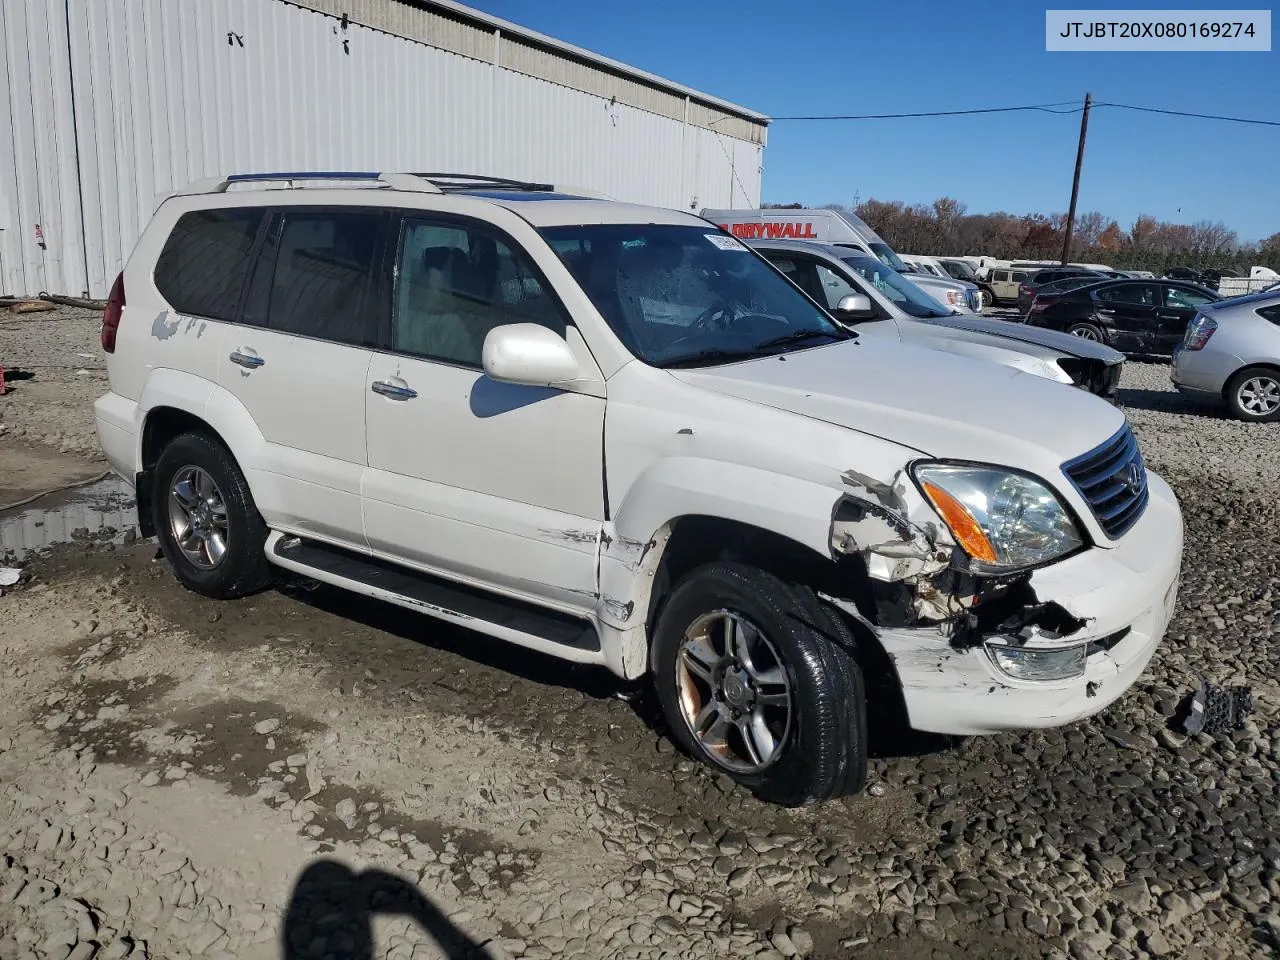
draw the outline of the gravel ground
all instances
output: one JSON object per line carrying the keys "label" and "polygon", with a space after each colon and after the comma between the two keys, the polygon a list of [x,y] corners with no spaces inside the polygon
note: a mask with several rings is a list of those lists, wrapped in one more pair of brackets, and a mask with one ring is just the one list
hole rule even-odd
{"label": "gravel ground", "polygon": [[[464,957],[913,957],[1270,957],[1280,950],[1280,688],[1280,517],[1276,503],[1280,433],[1187,408],[1169,388],[1167,365],[1128,364],[1121,396],[1151,464],[1175,485],[1189,522],[1182,592],[1168,638],[1138,686],[1102,716],[1064,729],[942,743],[882,730],[865,795],[800,811],[768,807],[674,751],[648,698],[622,699],[609,679],[356,597],[298,584],[231,604],[207,601],[180,590],[148,544],[84,538],[28,563],[24,581],[0,600],[0,957],[89,960],[94,957]],[[1251,684],[1258,706],[1244,729],[1232,735],[1184,737],[1169,730],[1168,715],[1200,673],[1213,682]],[[91,351],[88,322],[74,320],[83,333],[44,353]],[[64,423],[49,415],[48,433],[67,436],[84,414],[69,407]],[[35,353],[40,324],[21,343]],[[4,397],[0,418],[17,420]]]}
{"label": "gravel ground", "polygon": [[101,312],[71,307],[59,307],[47,312],[16,314],[0,308],[0,367],[5,367],[9,390],[0,401],[0,436],[21,438],[90,460],[101,460],[91,403],[108,389],[104,357],[98,342]]}

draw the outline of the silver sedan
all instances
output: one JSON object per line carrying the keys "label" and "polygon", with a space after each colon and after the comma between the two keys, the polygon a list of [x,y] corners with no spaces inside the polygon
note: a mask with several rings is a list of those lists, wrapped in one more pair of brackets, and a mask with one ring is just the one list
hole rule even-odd
{"label": "silver sedan", "polygon": [[1204,304],[1188,326],[1184,340],[1175,350],[1171,372],[1172,384],[1185,395],[1224,403],[1234,416],[1244,421],[1259,422],[1280,420],[1280,291],[1272,291]]}

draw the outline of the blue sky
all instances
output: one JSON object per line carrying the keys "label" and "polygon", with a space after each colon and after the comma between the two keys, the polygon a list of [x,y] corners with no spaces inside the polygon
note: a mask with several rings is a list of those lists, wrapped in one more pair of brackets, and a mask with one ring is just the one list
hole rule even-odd
{"label": "blue sky", "polygon": [[[1086,89],[1098,100],[1280,121],[1280,52],[1224,53],[1049,53],[1044,50],[1045,6],[1031,3],[851,3],[846,0],[678,0],[471,0],[474,7],[768,114],[895,113],[1082,100]],[[924,203],[948,194],[966,203],[969,211],[1052,212],[1067,209],[1079,116],[1019,113],[989,116],[819,123],[777,122],[769,128],[762,197],[766,202],[849,203],[857,197]],[[1078,209],[1102,211],[1127,227],[1141,212],[1172,221],[1222,220],[1248,242],[1280,231],[1280,129],[1098,108],[1091,117]]]}

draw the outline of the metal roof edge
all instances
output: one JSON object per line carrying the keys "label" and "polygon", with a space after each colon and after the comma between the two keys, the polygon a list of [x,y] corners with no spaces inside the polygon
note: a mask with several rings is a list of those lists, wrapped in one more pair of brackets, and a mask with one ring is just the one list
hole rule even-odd
{"label": "metal roof edge", "polygon": [[[453,17],[508,34],[564,54],[569,57],[636,80],[681,96],[723,112],[767,127],[773,121],[769,116],[591,51],[465,5],[454,0],[384,0],[389,3],[397,3],[429,9],[434,8]],[[373,27],[385,31],[385,27]]]}

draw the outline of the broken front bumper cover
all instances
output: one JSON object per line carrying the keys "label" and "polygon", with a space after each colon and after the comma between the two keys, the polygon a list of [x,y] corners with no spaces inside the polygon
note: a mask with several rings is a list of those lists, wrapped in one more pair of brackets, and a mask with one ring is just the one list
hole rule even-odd
{"label": "broken front bumper cover", "polygon": [[[1057,726],[1100,712],[1116,701],[1143,673],[1169,623],[1176,600],[1184,526],[1173,490],[1156,474],[1149,474],[1150,503],[1142,519],[1111,548],[1091,548],[1031,574],[1030,585],[1040,601],[1056,603],[1085,623],[1084,628],[1061,638],[1023,640],[993,634],[967,649],[955,649],[938,626],[881,629],[878,635],[898,674],[911,727],[938,733],[965,735]],[[1075,675],[1055,680],[1020,679],[1010,675],[1010,657],[998,657],[996,650],[1077,651],[1076,656],[1040,657]],[[1083,671],[1064,668],[1077,658],[1083,644]]]}

